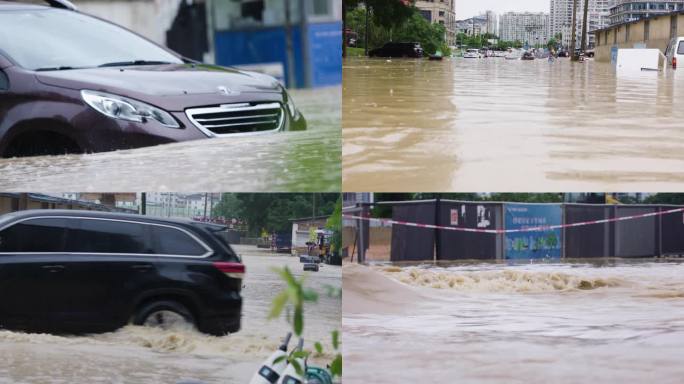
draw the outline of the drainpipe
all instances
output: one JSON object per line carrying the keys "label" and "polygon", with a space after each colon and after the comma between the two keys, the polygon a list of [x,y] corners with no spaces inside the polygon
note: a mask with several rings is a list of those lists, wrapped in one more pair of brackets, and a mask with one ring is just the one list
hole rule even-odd
{"label": "drainpipe", "polygon": [[311,59],[309,49],[310,48],[308,15],[310,14],[309,7],[310,2],[306,0],[300,0],[300,26],[302,59],[304,74],[304,88],[312,88],[312,72]]}
{"label": "drainpipe", "polygon": [[294,60],[293,43],[292,34],[291,11],[291,0],[285,0],[285,18],[286,60],[287,69],[286,78],[286,82],[289,87],[294,87],[296,84],[295,72],[294,67],[295,65]]}

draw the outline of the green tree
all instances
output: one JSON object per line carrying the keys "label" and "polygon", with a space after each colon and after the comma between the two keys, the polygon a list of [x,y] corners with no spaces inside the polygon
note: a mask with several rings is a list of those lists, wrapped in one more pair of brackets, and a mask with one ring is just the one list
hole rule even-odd
{"label": "green tree", "polygon": [[645,203],[650,204],[663,204],[680,205],[684,205],[684,193],[658,193],[650,196],[645,199]]}
{"label": "green tree", "polygon": [[424,18],[420,13],[414,12],[412,16],[404,23],[395,30],[393,34],[396,41],[419,42],[427,54],[434,54],[438,49],[447,55],[448,51],[445,41],[445,36],[446,30],[443,25],[435,23],[431,23]]}
{"label": "green tree", "polygon": [[290,219],[329,215],[333,213],[339,194],[312,193],[275,193],[271,194],[265,193],[240,193],[236,194],[224,194],[214,211],[215,216],[238,217],[247,222],[250,236],[258,236],[263,229],[269,232],[288,231],[291,227]]}

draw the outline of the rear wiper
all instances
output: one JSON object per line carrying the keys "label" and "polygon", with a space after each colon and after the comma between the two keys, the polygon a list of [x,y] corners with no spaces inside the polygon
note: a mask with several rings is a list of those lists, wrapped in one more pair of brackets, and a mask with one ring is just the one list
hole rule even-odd
{"label": "rear wiper", "polygon": [[173,63],[162,61],[158,61],[138,60],[132,61],[127,61],[107,63],[97,66],[100,67],[113,67],[126,66],[149,65],[158,65],[171,64]]}

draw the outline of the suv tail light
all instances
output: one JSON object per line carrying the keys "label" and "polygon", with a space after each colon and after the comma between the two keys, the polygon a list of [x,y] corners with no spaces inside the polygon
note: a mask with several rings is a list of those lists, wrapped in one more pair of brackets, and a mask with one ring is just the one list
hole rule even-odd
{"label": "suv tail light", "polygon": [[229,277],[239,279],[243,279],[245,274],[245,268],[244,264],[240,263],[232,262],[214,262],[213,265],[220,271],[225,274]]}
{"label": "suv tail light", "polygon": [[673,56],[672,61],[672,65],[673,69],[676,69],[677,67],[677,57],[675,56]]}

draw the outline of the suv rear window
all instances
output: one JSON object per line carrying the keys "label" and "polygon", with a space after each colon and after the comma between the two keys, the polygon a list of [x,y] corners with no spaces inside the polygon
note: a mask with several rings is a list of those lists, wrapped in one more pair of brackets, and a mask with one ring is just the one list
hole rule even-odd
{"label": "suv rear window", "polygon": [[201,245],[189,235],[184,232],[173,228],[157,226],[150,226],[153,235],[156,253],[160,254],[169,255],[203,256],[209,251]]}
{"label": "suv rear window", "polygon": [[65,220],[60,218],[43,218],[39,219],[31,219],[20,222],[0,231],[0,253],[41,253],[46,252],[50,253],[59,252],[63,252],[63,248],[65,231]]}
{"label": "suv rear window", "polygon": [[678,46],[677,50],[677,54],[680,55],[684,55],[684,41],[681,41]]}

